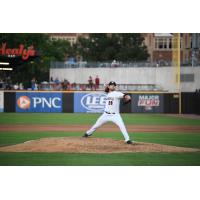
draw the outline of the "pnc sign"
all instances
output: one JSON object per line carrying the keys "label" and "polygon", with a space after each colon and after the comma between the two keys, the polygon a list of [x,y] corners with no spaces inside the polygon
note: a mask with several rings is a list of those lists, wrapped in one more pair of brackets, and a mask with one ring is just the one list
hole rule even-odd
{"label": "pnc sign", "polygon": [[30,57],[36,56],[36,51],[33,46],[32,46],[27,49],[26,50],[23,44],[20,44],[18,48],[8,48],[6,43],[3,43],[1,47],[0,48],[0,56],[21,56],[23,60],[27,60]]}
{"label": "pnc sign", "polygon": [[16,112],[62,112],[62,94],[60,93],[26,93],[20,94],[22,93],[16,93]]}

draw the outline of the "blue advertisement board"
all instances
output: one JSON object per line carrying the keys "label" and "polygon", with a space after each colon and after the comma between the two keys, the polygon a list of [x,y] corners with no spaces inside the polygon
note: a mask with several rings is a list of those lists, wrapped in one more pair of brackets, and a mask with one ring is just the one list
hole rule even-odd
{"label": "blue advertisement board", "polygon": [[18,92],[20,93],[16,93],[16,112],[55,112],[59,113],[62,112],[62,93],[58,92],[54,93],[50,93],[40,92],[42,93],[34,92]]}
{"label": "blue advertisement board", "polygon": [[74,96],[74,112],[85,113],[102,113],[104,111],[106,94],[104,93],[75,93]]}

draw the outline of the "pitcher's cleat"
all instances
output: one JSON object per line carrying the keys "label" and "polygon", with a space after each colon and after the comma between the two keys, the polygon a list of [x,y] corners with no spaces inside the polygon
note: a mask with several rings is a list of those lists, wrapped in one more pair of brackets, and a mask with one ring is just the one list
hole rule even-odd
{"label": "pitcher's cleat", "polygon": [[126,141],[127,144],[132,144],[134,143],[130,140]]}
{"label": "pitcher's cleat", "polygon": [[86,132],[82,137],[89,137],[90,135],[89,136]]}

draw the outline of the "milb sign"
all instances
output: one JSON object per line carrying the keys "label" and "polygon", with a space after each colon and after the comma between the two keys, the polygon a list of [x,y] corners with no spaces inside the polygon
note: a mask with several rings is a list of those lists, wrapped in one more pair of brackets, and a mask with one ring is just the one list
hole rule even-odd
{"label": "milb sign", "polygon": [[36,93],[30,92],[25,92],[23,93],[16,93],[16,112],[55,112],[59,113],[62,112],[62,93],[40,93],[34,92]]}
{"label": "milb sign", "polygon": [[104,111],[106,94],[104,93],[75,93],[74,96],[74,112],[89,113],[102,113]]}

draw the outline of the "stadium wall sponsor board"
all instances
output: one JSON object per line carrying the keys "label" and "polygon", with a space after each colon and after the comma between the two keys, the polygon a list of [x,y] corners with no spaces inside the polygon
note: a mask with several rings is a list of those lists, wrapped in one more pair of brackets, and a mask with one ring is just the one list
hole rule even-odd
{"label": "stadium wall sponsor board", "polygon": [[2,91],[0,91],[0,112],[4,112],[4,92]]}
{"label": "stadium wall sponsor board", "polygon": [[48,93],[39,92],[41,93],[33,92],[19,92],[21,93],[16,93],[16,112],[58,112],[56,113],[62,112],[62,92]]}
{"label": "stadium wall sponsor board", "polygon": [[75,93],[74,96],[74,112],[87,113],[102,113],[104,111],[105,103],[106,94],[101,92],[102,93]]}
{"label": "stadium wall sponsor board", "polygon": [[[72,112],[93,113],[100,113],[104,110],[106,94],[102,92],[91,93],[87,92],[83,93],[79,92],[73,92],[69,93],[61,92],[24,92],[0,91],[1,98],[0,103],[3,112],[61,112],[68,113]],[[177,93],[139,93],[132,93],[132,102],[124,106],[121,102],[120,109],[121,113],[174,113],[178,113],[179,107],[179,99]],[[183,114],[200,114],[200,93],[182,93],[182,103],[181,105]]]}
{"label": "stadium wall sponsor board", "polygon": [[163,94],[150,94],[146,93],[148,94],[132,94],[132,108],[131,108],[133,113],[163,113]]}

